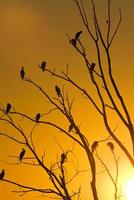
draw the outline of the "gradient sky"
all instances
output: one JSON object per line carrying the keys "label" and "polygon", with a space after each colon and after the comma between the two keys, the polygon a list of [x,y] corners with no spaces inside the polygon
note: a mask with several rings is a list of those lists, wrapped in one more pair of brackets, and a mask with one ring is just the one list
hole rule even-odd
{"label": "gradient sky", "polygon": [[[4,104],[11,102],[15,109],[33,116],[41,109],[43,104],[43,111],[46,111],[48,104],[44,104],[40,95],[30,86],[20,81],[19,72],[22,65],[25,65],[27,76],[39,81],[44,85],[46,89],[53,93],[52,85],[57,81],[47,76],[44,82],[44,76],[38,68],[38,64],[43,60],[46,60],[49,66],[54,67],[58,70],[63,70],[68,63],[72,70],[71,72],[75,79],[85,85],[87,80],[85,77],[82,81],[81,74],[83,67],[83,62],[74,49],[70,45],[66,34],[73,36],[78,30],[83,30],[83,39],[87,40],[86,32],[81,22],[78,11],[71,0],[1,0],[0,3],[0,102]],[[134,120],[134,113],[133,104],[134,98],[133,89],[134,81],[133,77],[134,71],[134,61],[133,57],[134,47],[134,11],[134,1],[118,0],[119,1],[113,0],[113,21],[115,22],[118,16],[117,10],[120,6],[122,10],[122,23],[118,34],[113,44],[112,54],[113,58],[115,76],[120,88],[123,93],[129,109],[132,113],[132,117]],[[90,114],[87,114],[88,117],[82,122],[82,126],[86,132],[90,131],[96,133],[97,140],[99,138],[97,132],[96,122],[100,122],[99,117],[95,115],[91,105],[91,112],[95,117],[90,120],[91,124],[89,126],[89,120]],[[20,148],[2,139],[0,142],[0,150],[5,149],[0,160],[8,160],[7,154],[8,156],[14,148],[15,153],[19,152]],[[0,183],[0,199],[2,194],[2,199],[19,200],[20,198],[17,194],[11,193],[12,187],[6,184]],[[54,143],[53,134],[44,141],[44,146],[51,155],[52,159],[54,159],[55,155],[53,151],[61,151],[57,145],[53,146]],[[19,171],[19,166],[13,166],[7,165],[1,161],[0,164],[1,168],[8,169],[8,177],[13,179],[16,174],[16,172],[21,173],[23,168]],[[89,106],[85,103],[82,108],[77,100],[75,110],[77,111],[77,106],[80,106],[79,111],[77,114],[77,120],[80,123],[85,112],[85,106]],[[35,173],[34,183],[38,182],[44,185],[44,181],[39,178],[40,171],[28,168],[28,169],[25,168],[30,174]],[[104,13],[105,6],[105,0],[96,0],[98,12],[101,17]],[[21,198],[26,200],[37,199],[37,195],[35,194],[31,196],[27,195]],[[129,163],[124,163],[122,170],[124,170]],[[31,183],[28,177],[23,178],[29,183]],[[65,149],[68,148],[67,142],[65,142]],[[102,124],[101,130],[103,133],[104,127]],[[19,175],[14,180],[19,180]],[[94,53],[91,52],[92,55],[94,60]],[[84,182],[84,177],[80,179]],[[67,141],[64,137],[62,140]],[[52,146],[48,145],[52,142]],[[90,42],[89,47],[91,48]],[[58,139],[60,140],[61,135]]]}

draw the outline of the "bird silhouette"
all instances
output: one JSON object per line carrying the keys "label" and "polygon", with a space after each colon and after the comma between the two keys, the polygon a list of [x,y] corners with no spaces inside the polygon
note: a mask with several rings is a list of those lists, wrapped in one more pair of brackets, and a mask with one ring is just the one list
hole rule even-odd
{"label": "bird silhouette", "polygon": [[59,98],[61,96],[61,92],[60,88],[56,85],[55,87],[56,93],[58,96]]}
{"label": "bird silhouette", "polygon": [[46,65],[46,61],[44,61],[41,63],[42,64],[38,66],[43,70],[41,71],[45,71]]}
{"label": "bird silhouette", "polygon": [[92,62],[90,66],[90,70],[92,70],[93,71],[95,67],[96,63]]}
{"label": "bird silhouette", "polygon": [[71,40],[70,38],[70,42],[75,48],[77,44],[76,39],[72,38]]}
{"label": "bird silhouette", "polygon": [[94,152],[98,146],[98,141],[94,141],[91,147],[92,149],[92,153],[94,153]]}
{"label": "bird silhouette", "polygon": [[68,133],[69,131],[70,133],[73,128],[73,124],[71,123],[69,127]]}
{"label": "bird silhouette", "polygon": [[5,170],[3,168],[0,174],[0,180],[2,180],[4,178],[5,174]]}
{"label": "bird silhouette", "polygon": [[23,147],[21,152],[20,153],[19,158],[20,162],[22,160],[24,156],[26,151],[25,150]]}
{"label": "bird silhouette", "polygon": [[9,103],[7,103],[6,109],[5,113],[8,114],[11,108],[11,104]]}
{"label": "bird silhouette", "polygon": [[22,80],[24,80],[25,74],[24,67],[23,65],[20,71],[20,77],[21,75]]}
{"label": "bird silhouette", "polygon": [[75,34],[75,39],[78,40],[82,32],[83,31],[80,31]]}
{"label": "bird silhouette", "polygon": [[63,153],[61,155],[61,164],[62,164],[66,161],[67,157],[67,154]]}
{"label": "bird silhouette", "polygon": [[114,150],[114,146],[112,142],[108,142],[107,145],[107,147],[108,145],[113,152]]}
{"label": "bird silhouette", "polygon": [[38,123],[41,116],[39,112],[38,114],[37,112],[36,116],[35,120],[36,118],[36,123]]}

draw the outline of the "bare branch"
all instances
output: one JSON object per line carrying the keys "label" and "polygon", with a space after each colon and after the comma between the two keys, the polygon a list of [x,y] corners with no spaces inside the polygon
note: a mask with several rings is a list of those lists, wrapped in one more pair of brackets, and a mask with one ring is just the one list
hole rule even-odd
{"label": "bare branch", "polygon": [[17,140],[19,139],[14,138],[14,136],[9,136],[8,134],[2,133],[0,131],[0,136],[3,136],[8,138],[20,144],[25,145],[27,143]]}
{"label": "bare branch", "polygon": [[[52,193],[56,194],[60,196],[59,193],[58,193],[55,191],[51,189],[44,189],[36,188],[24,185],[10,180],[4,179],[3,180],[4,182],[8,182],[9,183],[17,186],[24,189],[27,189],[26,192],[33,192],[48,193]],[[17,191],[20,192],[25,192],[23,191]]]}
{"label": "bare branch", "polygon": [[113,40],[115,37],[117,33],[121,23],[122,17],[121,13],[121,9],[119,9],[119,21],[115,30],[113,34],[109,43],[108,48],[110,47],[113,41]]}

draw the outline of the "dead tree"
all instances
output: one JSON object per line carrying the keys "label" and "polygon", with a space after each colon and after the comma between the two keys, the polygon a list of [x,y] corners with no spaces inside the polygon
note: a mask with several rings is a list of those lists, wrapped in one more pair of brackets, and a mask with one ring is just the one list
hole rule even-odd
{"label": "dead tree", "polygon": [[[125,154],[133,167],[134,165],[133,153],[129,152],[127,146],[124,145],[120,139],[120,137],[116,135],[111,126],[107,113],[113,111],[118,118],[127,129],[132,142],[132,149],[134,153],[134,130],[132,120],[126,105],[114,78],[113,73],[113,66],[112,66],[110,50],[114,39],[120,26],[122,18],[120,9],[119,12],[119,20],[113,32],[111,28],[111,0],[107,0],[107,18],[105,22],[107,25],[106,36],[104,36],[100,26],[94,1],[91,0],[92,9],[91,9],[93,20],[93,31],[92,29],[87,16],[85,6],[82,0],[73,0],[76,5],[83,23],[85,30],[76,32],[70,40],[70,44],[83,59],[89,80],[89,83],[93,85],[99,100],[99,103],[95,101],[91,93],[86,89],[85,89],[70,76],[68,68],[61,73],[57,73],[55,69],[50,68],[48,62],[46,67],[46,61],[42,68],[44,75],[48,74],[52,76],[53,78],[58,79],[64,83],[69,83],[71,87],[75,88],[86,100],[90,102],[103,120],[104,124],[109,135],[107,138],[102,141],[95,140],[93,143],[87,139],[86,134],[82,131],[73,114],[72,110],[74,103],[75,97],[70,98],[69,91],[66,91],[64,87],[55,85],[53,97],[41,86],[32,79],[27,77],[26,73],[21,74],[21,80],[31,85],[35,88],[42,94],[46,101],[50,103],[51,108],[47,113],[43,114],[39,111],[34,117],[29,116],[25,113],[20,112],[15,110],[13,105],[7,111],[7,108],[1,104],[0,109],[1,112],[0,123],[6,123],[18,133],[19,137],[11,135],[0,130],[0,136],[3,136],[23,146],[23,155],[19,161],[19,163],[42,167],[41,168],[47,176],[52,186],[51,188],[43,188],[28,186],[6,179],[6,171],[1,180],[15,185],[23,189],[15,192],[23,194],[31,192],[38,192],[42,194],[51,194],[53,198],[57,198],[65,200],[73,200],[77,195],[77,199],[80,199],[80,187],[75,193],[69,190],[68,185],[80,171],[78,171],[68,180],[66,164],[68,160],[68,152],[63,152],[57,161],[48,166],[45,160],[45,153],[41,156],[37,153],[35,145],[34,136],[33,138],[35,128],[41,124],[43,125],[52,127],[63,134],[78,145],[83,150],[83,154],[86,155],[88,163],[88,169],[90,170],[91,178],[89,175],[89,181],[93,199],[100,200],[97,188],[97,173],[95,156],[97,156],[113,182],[115,188],[115,192],[114,196],[115,200],[118,200],[118,185],[117,181],[118,177],[118,161],[115,156],[114,147],[109,138],[113,140],[121,149]],[[116,177],[114,179],[107,167],[96,151],[100,142],[104,142],[106,141],[112,152],[116,166]],[[92,58],[88,56],[83,42],[82,41],[82,34],[87,33],[90,39],[94,42],[96,54],[96,60],[92,62]],[[46,116],[53,112],[59,113],[68,124],[68,129],[67,129],[56,123],[43,118],[44,115]],[[21,125],[16,122],[16,119],[22,117],[22,121],[27,120],[32,123],[34,123],[30,133],[26,133]],[[102,53],[102,48],[105,53],[106,60],[103,64]],[[32,155],[32,157],[26,157],[26,152],[26,146],[28,150]],[[103,65],[107,66],[108,76],[104,69]],[[102,94],[104,90],[106,95]],[[112,85],[112,91],[110,90]]]}

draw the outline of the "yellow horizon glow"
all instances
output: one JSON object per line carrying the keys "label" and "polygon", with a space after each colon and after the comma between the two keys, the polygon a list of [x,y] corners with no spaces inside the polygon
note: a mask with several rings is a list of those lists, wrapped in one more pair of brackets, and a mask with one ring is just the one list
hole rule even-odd
{"label": "yellow horizon glow", "polygon": [[134,177],[131,178],[126,182],[125,187],[125,192],[126,200],[133,200],[134,198]]}

